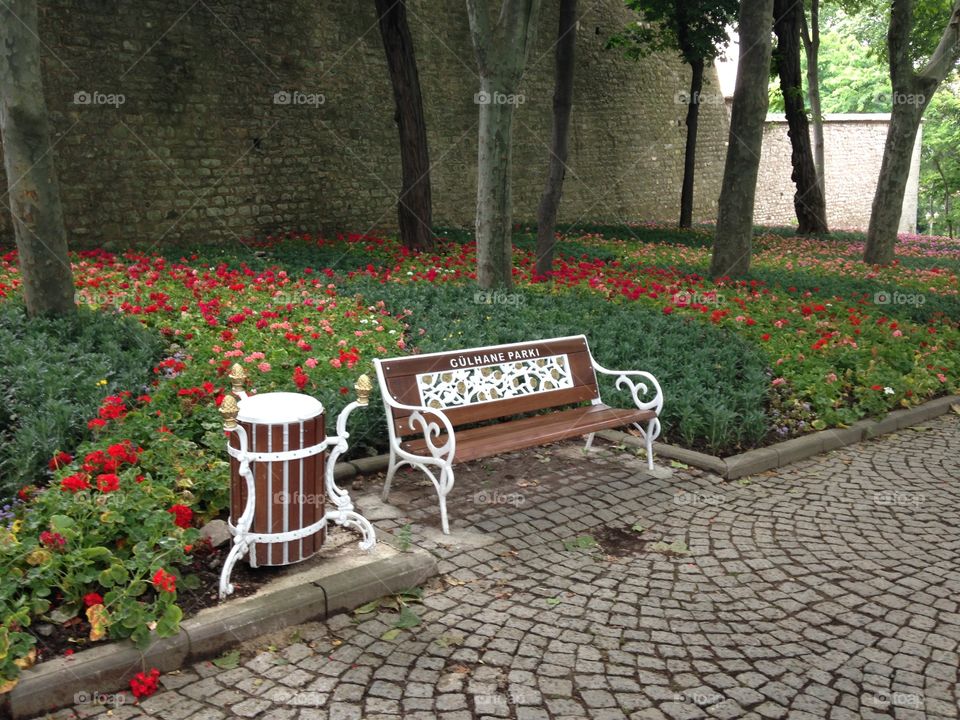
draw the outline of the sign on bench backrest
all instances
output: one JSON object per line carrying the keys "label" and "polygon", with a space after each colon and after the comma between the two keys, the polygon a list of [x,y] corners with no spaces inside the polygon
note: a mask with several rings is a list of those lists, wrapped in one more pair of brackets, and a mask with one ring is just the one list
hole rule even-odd
{"label": "sign on bench backrest", "polygon": [[[394,399],[401,403],[442,409],[456,425],[596,399],[598,394],[590,353],[584,336],[570,337],[383,360],[381,366],[388,389]],[[410,411],[392,409],[400,435],[412,431],[405,421]]]}

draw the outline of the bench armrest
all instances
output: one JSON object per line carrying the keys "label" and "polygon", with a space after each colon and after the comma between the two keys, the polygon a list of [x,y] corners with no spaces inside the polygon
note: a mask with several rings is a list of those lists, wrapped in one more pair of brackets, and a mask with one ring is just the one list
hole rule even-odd
{"label": "bench armrest", "polygon": [[[612,370],[605,368],[594,361],[594,367],[597,372],[607,375],[617,376],[615,387],[621,389],[625,386],[629,389],[636,407],[642,410],[654,410],[659,418],[663,404],[663,396],[661,387],[653,375],[645,371],[638,371],[630,370],[626,371]],[[649,393],[651,386],[655,392],[654,397],[648,401],[641,400],[641,396],[645,396]]]}
{"label": "bench armrest", "polygon": [[[391,408],[411,411],[409,421],[411,426],[419,425],[428,449],[432,457],[451,459],[455,453],[456,443],[453,425],[442,410],[419,405],[409,405],[397,402],[386,392],[381,393],[385,401]],[[445,431],[447,438],[445,444],[439,447],[434,444],[433,438],[438,436]],[[431,421],[427,415],[433,415],[439,422]],[[388,417],[388,422],[393,423],[393,419]],[[396,442],[399,446],[399,437]]]}

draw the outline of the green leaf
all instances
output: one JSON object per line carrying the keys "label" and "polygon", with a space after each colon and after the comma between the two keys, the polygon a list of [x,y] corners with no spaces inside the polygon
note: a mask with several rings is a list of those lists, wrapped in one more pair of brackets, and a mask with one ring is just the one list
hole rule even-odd
{"label": "green leaf", "polygon": [[224,669],[233,669],[239,666],[240,652],[237,650],[233,650],[212,661],[215,666]]}
{"label": "green leaf", "polygon": [[560,604],[561,600],[558,598],[553,597],[555,598],[546,598],[545,602],[549,606],[556,606]]}
{"label": "green leaf", "polygon": [[400,612],[397,620],[394,624],[394,628],[405,629],[414,627],[420,624],[421,620],[414,611],[404,605]]}
{"label": "green leaf", "polygon": [[380,639],[387,641],[391,641],[396,639],[400,634],[402,630],[398,628],[393,628],[388,630],[382,634]]}
{"label": "green leaf", "polygon": [[672,460],[670,463],[671,468],[680,469],[689,469],[690,466],[686,464],[676,460]]}
{"label": "green leaf", "polygon": [[62,531],[75,526],[76,522],[73,518],[65,515],[56,514],[50,517],[50,525],[54,531]]}
{"label": "green leaf", "polygon": [[158,619],[156,629],[157,634],[162,637],[169,637],[179,633],[179,624],[182,617],[182,611],[178,605],[169,605],[163,615]]}
{"label": "green leaf", "polygon": [[111,551],[105,547],[99,546],[94,546],[96,547],[83,548],[80,553],[84,559],[95,561],[108,558],[112,556]]}
{"label": "green leaf", "polygon": [[359,615],[365,614],[369,614],[374,612],[380,607],[381,599],[376,599],[365,604],[359,607],[354,610],[354,614]]}
{"label": "green leaf", "polygon": [[596,540],[590,535],[582,535],[575,538],[563,541],[564,550],[585,549],[595,547],[597,544]]}
{"label": "green leaf", "polygon": [[644,532],[646,528],[645,527],[641,522],[638,522],[631,526],[631,530],[640,533]]}

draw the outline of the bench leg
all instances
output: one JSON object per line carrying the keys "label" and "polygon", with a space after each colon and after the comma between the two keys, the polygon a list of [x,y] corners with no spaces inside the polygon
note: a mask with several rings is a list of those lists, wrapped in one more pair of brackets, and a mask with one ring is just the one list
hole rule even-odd
{"label": "bench leg", "polygon": [[658,420],[653,420],[648,422],[646,427],[645,438],[648,469],[651,471],[654,469],[653,450],[654,429],[654,425]]}
{"label": "bench leg", "polygon": [[439,481],[437,487],[441,519],[442,530],[444,534],[450,535],[446,501],[446,496],[453,486],[454,482],[454,475],[452,466],[446,466],[441,469]]}
{"label": "bench leg", "polygon": [[586,443],[584,448],[584,452],[590,451],[594,439],[595,433],[589,433],[586,437]]}
{"label": "bench leg", "polygon": [[388,499],[391,483],[396,471],[403,463],[397,461],[397,457],[392,446],[391,446],[387,473],[383,489],[381,494],[381,498],[384,502]]}

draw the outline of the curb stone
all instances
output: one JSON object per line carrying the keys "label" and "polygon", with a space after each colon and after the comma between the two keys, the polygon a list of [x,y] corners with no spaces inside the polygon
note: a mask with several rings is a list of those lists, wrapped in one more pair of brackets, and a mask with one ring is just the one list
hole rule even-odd
{"label": "curb stone", "polygon": [[[879,420],[861,420],[846,428],[829,429],[797,437],[772,445],[723,458],[692,451],[680,447],[658,443],[654,443],[655,454],[713,472],[725,479],[731,480],[764,471],[778,468],[823,452],[834,450],[907,428],[943,415],[949,412],[953,404],[960,403],[960,396],[952,395],[934,399],[916,407],[892,411]],[[596,433],[602,438],[634,447],[644,448],[644,442],[639,438],[621,431],[609,430]]]}
{"label": "curb stone", "polygon": [[[128,641],[115,642],[79,652],[67,658],[56,658],[22,672],[18,684],[0,699],[0,717],[21,720],[76,703],[80,694],[111,693],[126,689],[129,681],[136,673],[154,667],[165,674],[186,664],[214,657],[244,641],[290,626],[313,620],[323,620],[385,595],[414,587],[437,573],[436,559],[426,550],[414,547],[400,554],[341,571],[295,588],[283,588],[222,606],[221,612],[184,620],[178,636],[157,639],[142,653]],[[378,541],[398,550],[398,540],[378,527]]]}

